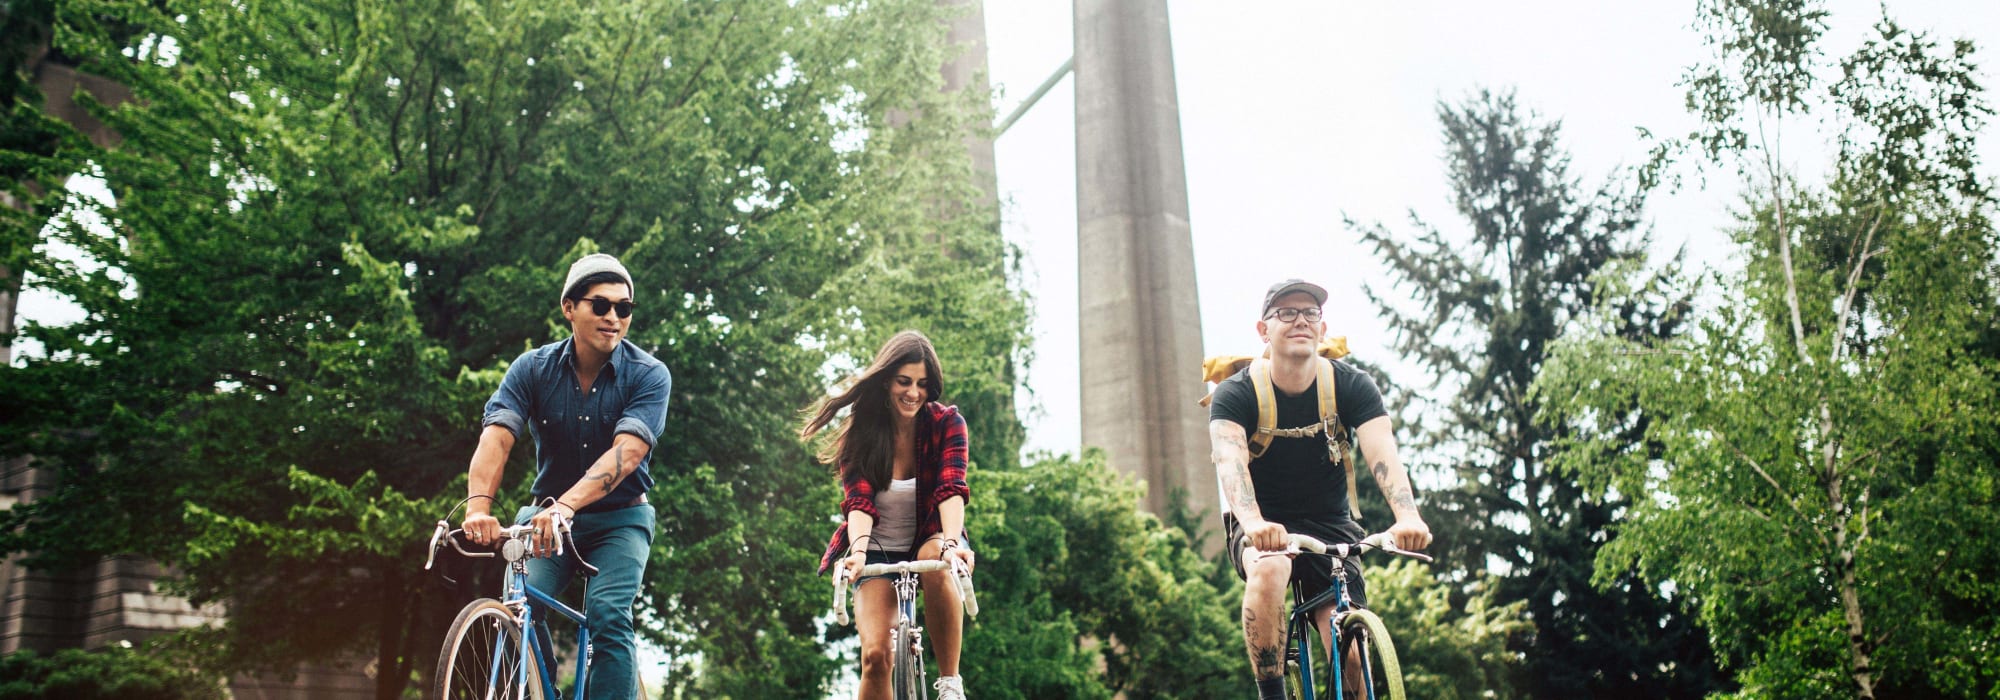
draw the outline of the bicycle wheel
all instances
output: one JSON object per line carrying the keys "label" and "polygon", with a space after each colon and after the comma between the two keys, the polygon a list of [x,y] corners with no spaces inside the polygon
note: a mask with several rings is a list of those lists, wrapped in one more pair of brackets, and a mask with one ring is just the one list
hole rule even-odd
{"label": "bicycle wheel", "polygon": [[[1383,622],[1373,613],[1364,609],[1356,609],[1349,612],[1341,626],[1340,647],[1356,650],[1356,654],[1343,657],[1344,673],[1360,673],[1368,691],[1357,700],[1402,700],[1406,698],[1399,666],[1391,638]],[[1358,669],[1345,669],[1346,660],[1357,657],[1361,665]]]}
{"label": "bicycle wheel", "polygon": [[1312,679],[1317,675],[1317,669],[1312,667],[1312,649],[1316,649],[1318,645],[1309,642],[1294,629],[1288,633],[1283,661],[1285,696],[1288,700],[1305,700],[1313,697],[1311,690]]}
{"label": "bicycle wheel", "polygon": [[[432,696],[438,700],[542,700],[541,683],[535,663],[521,656],[520,630],[512,611],[496,599],[479,599],[463,608],[449,629],[439,658]],[[525,666],[527,672],[523,689],[521,670]]]}
{"label": "bicycle wheel", "polygon": [[898,700],[925,700],[927,694],[923,682],[922,660],[915,645],[916,639],[911,621],[901,620],[893,631],[892,664],[892,680],[893,696]]}

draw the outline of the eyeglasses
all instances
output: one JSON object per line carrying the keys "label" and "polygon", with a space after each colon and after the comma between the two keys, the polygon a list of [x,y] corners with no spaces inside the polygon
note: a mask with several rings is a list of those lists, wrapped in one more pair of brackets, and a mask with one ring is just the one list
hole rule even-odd
{"label": "eyeglasses", "polygon": [[1322,310],[1317,307],[1298,308],[1290,307],[1280,307],[1272,310],[1264,317],[1268,319],[1274,318],[1282,323],[1291,323],[1295,321],[1302,315],[1310,322],[1318,322],[1322,316]]}
{"label": "eyeglasses", "polygon": [[596,315],[601,317],[606,315],[614,309],[619,318],[629,318],[633,312],[635,306],[633,302],[628,300],[615,302],[599,297],[591,297],[587,298],[574,298],[573,301],[582,302],[589,302],[592,312]]}

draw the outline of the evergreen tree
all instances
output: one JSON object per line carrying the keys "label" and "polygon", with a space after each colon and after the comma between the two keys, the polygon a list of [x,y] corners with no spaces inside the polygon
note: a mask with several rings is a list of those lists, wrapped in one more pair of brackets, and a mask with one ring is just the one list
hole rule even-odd
{"label": "evergreen tree", "polygon": [[[1419,233],[1405,242],[1380,224],[1356,227],[1390,269],[1395,291],[1371,287],[1367,291],[1397,332],[1397,350],[1418,362],[1446,394],[1417,415],[1412,463],[1437,463],[1417,483],[1444,483],[1425,498],[1425,516],[1435,529],[1439,579],[1464,585],[1492,573],[1495,606],[1523,603],[1533,629],[1509,645],[1526,660],[1512,680],[1513,692],[1525,697],[1701,697],[1719,688],[1705,637],[1690,617],[1685,601],[1667,598],[1646,582],[1628,574],[1600,589],[1591,585],[1592,564],[1626,502],[1587,493],[1572,475],[1554,468],[1547,456],[1559,433],[1535,420],[1542,401],[1529,390],[1556,339],[1593,305],[1604,274],[1631,274],[1645,259],[1647,239],[1642,230],[1643,192],[1626,191],[1616,179],[1587,192],[1569,172],[1569,157],[1560,144],[1559,125],[1522,112],[1511,95],[1483,91],[1460,104],[1440,104],[1454,205],[1467,224],[1467,234],[1453,236],[1412,217]],[[1667,338],[1680,331],[1676,300],[1659,294],[1615,319],[1619,335]],[[1675,264],[1648,282],[1656,293],[1668,288]],[[1416,300],[1415,309],[1398,303],[1400,297]]]}

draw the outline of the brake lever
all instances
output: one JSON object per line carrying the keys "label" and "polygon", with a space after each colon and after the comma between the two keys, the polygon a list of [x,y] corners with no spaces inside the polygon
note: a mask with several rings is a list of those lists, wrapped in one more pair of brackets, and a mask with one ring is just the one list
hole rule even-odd
{"label": "brake lever", "polygon": [[449,523],[440,519],[436,524],[433,535],[430,541],[426,563],[423,569],[427,571],[432,569],[439,546],[440,541],[447,536],[449,529]]}

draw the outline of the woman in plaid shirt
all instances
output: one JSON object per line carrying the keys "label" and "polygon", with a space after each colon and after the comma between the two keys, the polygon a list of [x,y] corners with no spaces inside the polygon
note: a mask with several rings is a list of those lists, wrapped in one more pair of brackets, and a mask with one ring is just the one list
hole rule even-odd
{"label": "woman in plaid shirt", "polygon": [[[845,495],[840,507],[846,521],[835,532],[822,559],[819,572],[846,566],[851,577],[866,564],[955,557],[970,571],[975,555],[965,544],[964,517],[969,491],[965,482],[967,447],[965,421],[956,408],[937,402],[944,384],[937,355],[928,338],[915,331],[903,331],[886,342],[868,367],[841,392],[817,403],[799,434],[807,440],[828,426],[844,407],[852,411],[817,457],[823,462],[837,464]],[[894,591],[886,577],[860,580],[853,599],[862,652],[860,698],[890,697],[890,630],[897,606]],[[965,697],[958,673],[962,623],[959,595],[943,571],[921,574],[927,623],[939,669],[939,700],[961,700]]]}

